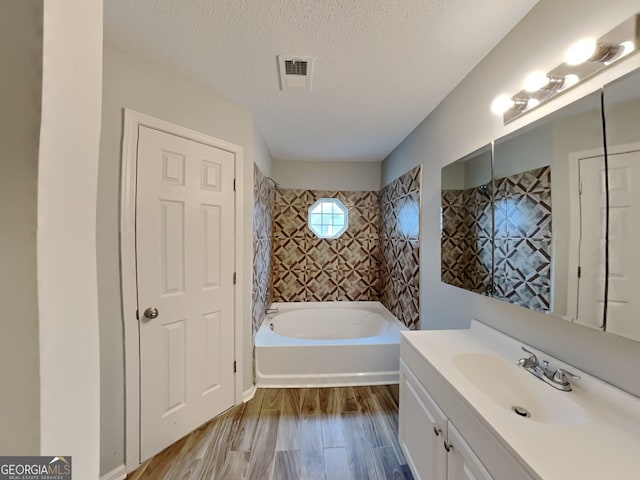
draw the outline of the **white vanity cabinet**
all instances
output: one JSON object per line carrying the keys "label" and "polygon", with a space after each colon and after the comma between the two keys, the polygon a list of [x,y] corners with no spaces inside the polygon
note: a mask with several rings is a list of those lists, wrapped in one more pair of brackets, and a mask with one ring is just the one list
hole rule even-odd
{"label": "white vanity cabinet", "polygon": [[447,458],[447,465],[448,479],[453,480],[491,480],[492,478],[470,447],[453,425],[449,421],[448,436],[448,440],[449,450]]}
{"label": "white vanity cabinet", "polygon": [[491,480],[492,478],[466,442],[406,364],[401,359],[400,366],[400,398],[399,421],[399,440],[402,450],[416,480]]}
{"label": "white vanity cabinet", "polygon": [[[403,331],[400,343],[400,381],[399,442],[415,478],[422,480],[565,480],[640,479],[640,400],[593,377],[485,325],[472,319],[469,329],[459,330]],[[578,372],[580,378],[572,379],[573,388],[570,392],[557,390],[519,366],[523,346],[552,365]]]}
{"label": "white vanity cabinet", "polygon": [[400,361],[400,381],[399,440],[402,450],[416,480],[447,480],[447,454],[443,443],[447,438],[448,421],[444,414],[404,362]]}

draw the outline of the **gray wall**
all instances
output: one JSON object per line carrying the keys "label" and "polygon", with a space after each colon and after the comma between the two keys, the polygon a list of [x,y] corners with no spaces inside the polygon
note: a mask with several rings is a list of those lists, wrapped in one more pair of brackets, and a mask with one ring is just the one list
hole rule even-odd
{"label": "gray wall", "polygon": [[0,383],[3,393],[0,398],[0,452],[4,455],[32,455],[40,453],[40,403],[39,338],[36,257],[37,193],[40,118],[41,114],[42,56],[43,34],[42,30],[43,10],[42,0],[4,0],[0,9],[0,59],[3,65],[0,77],[0,89],[3,93],[0,111],[0,144],[2,148],[2,160],[0,164],[0,216],[2,223],[0,238],[0,301],[3,311],[0,334]]}
{"label": "gray wall", "polygon": [[518,92],[523,78],[530,71],[540,68],[551,68],[561,63],[564,50],[574,41],[590,32],[605,33],[638,11],[637,0],[622,0],[606,3],[595,0],[542,0],[509,34],[383,162],[382,183],[386,184],[415,165],[423,163],[423,193],[421,215],[421,251],[430,253],[421,257],[421,328],[460,328],[466,326],[471,318],[477,318],[507,333],[635,394],[640,396],[640,370],[627,368],[640,363],[640,343],[603,333],[456,288],[440,282],[439,225],[441,167],[475,150],[492,140],[501,137],[598,88],[612,79],[640,66],[640,55],[626,60],[505,127],[499,117],[492,114],[489,107],[494,97],[503,92]]}
{"label": "gray wall", "polygon": [[105,44],[104,53],[103,116],[98,185],[97,219],[98,223],[97,237],[101,356],[101,472],[105,473],[124,463],[124,369],[119,257],[118,251],[120,174],[120,150],[122,131],[122,108],[126,107],[212,136],[244,147],[244,204],[247,209],[244,221],[245,235],[241,245],[244,257],[244,268],[241,277],[245,291],[244,346],[243,391],[252,386],[251,333],[251,298],[253,167],[254,160],[266,175],[270,174],[271,158],[250,112],[239,107],[207,87],[193,82],[179,75],[148,63],[143,59],[134,57]]}
{"label": "gray wall", "polygon": [[279,183],[282,188],[296,189],[344,191],[362,191],[379,190],[381,186],[380,182],[381,176],[381,162],[327,162],[285,161],[274,161],[272,170],[275,181]]}
{"label": "gray wall", "polygon": [[552,150],[553,144],[552,134],[550,125],[546,124],[540,127],[524,133],[515,137],[509,137],[508,141],[500,142],[496,142],[494,154],[494,177],[499,178],[506,177],[541,167],[553,164],[553,154]]}

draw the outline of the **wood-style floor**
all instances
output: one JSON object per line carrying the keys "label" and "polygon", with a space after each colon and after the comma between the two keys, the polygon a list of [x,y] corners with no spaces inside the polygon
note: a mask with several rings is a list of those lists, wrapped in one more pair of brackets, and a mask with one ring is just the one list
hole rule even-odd
{"label": "wood-style floor", "polygon": [[413,480],[397,441],[398,421],[397,385],[389,386],[283,389],[258,389],[254,398],[245,404],[232,408],[169,447],[128,476],[126,480],[208,480],[212,479],[337,480]]}

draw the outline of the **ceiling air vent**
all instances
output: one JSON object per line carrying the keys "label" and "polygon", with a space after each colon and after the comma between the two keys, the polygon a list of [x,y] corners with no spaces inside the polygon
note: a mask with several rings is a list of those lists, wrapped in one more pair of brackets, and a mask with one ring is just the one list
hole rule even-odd
{"label": "ceiling air vent", "polygon": [[311,81],[313,70],[313,59],[309,57],[291,56],[279,55],[278,58],[281,90],[286,91],[311,92]]}

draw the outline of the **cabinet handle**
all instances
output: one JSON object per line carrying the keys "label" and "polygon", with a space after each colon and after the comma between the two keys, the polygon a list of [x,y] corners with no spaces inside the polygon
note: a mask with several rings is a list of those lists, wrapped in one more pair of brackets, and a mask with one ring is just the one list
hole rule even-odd
{"label": "cabinet handle", "polygon": [[446,442],[448,441],[444,441],[443,444],[446,451],[449,452],[453,449],[453,446],[449,443]]}
{"label": "cabinet handle", "polygon": [[442,431],[442,429],[440,427],[436,426],[434,426],[433,429],[435,435],[438,436],[439,436]]}

